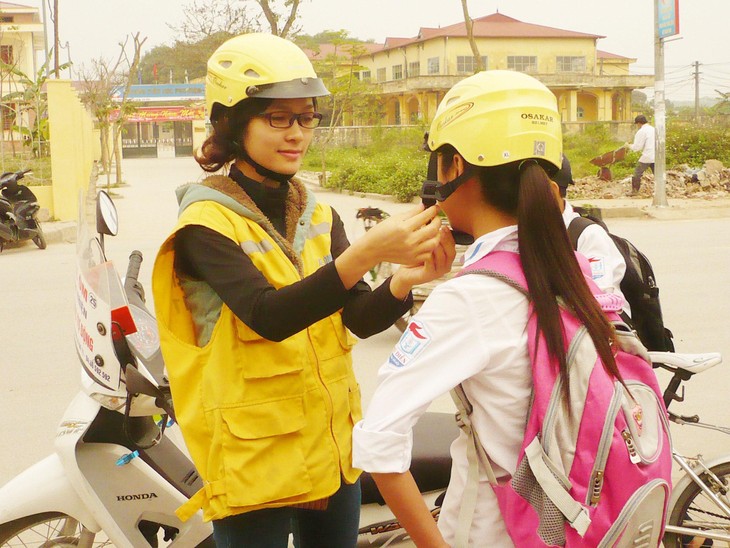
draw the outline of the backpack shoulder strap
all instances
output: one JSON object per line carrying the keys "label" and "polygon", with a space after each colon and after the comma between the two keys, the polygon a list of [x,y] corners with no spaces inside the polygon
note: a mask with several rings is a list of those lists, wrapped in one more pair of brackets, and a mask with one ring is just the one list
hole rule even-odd
{"label": "backpack shoulder strap", "polygon": [[577,243],[584,230],[589,226],[596,224],[594,221],[586,217],[580,216],[573,219],[570,223],[567,228],[569,239],[574,250],[577,249]]}
{"label": "backpack shoulder strap", "polygon": [[506,283],[528,296],[527,283],[523,270],[521,260],[518,253],[506,251],[493,251],[474,263],[462,269],[458,274],[458,276],[469,274],[481,274],[496,278]]}
{"label": "backpack shoulder strap", "polygon": [[489,482],[494,486],[499,485],[485,450],[471,422],[470,416],[473,408],[464,391],[461,383],[449,392],[457,408],[456,423],[468,438],[466,447],[468,464],[468,470],[457,521],[457,530],[454,546],[456,548],[468,548],[469,535],[477,503],[479,482],[479,471],[480,465],[484,468]]}

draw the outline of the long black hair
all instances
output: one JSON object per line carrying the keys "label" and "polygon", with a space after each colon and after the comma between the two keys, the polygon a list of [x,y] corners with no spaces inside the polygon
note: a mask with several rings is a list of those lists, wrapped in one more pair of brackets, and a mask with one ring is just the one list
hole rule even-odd
{"label": "long black hair", "polygon": [[[615,378],[622,380],[614,358],[612,346],[615,341],[614,328],[603,312],[586,282],[568,237],[558,203],[551,189],[546,164],[531,159],[493,167],[479,167],[467,164],[467,168],[477,175],[483,198],[498,210],[516,217],[518,224],[518,246],[530,296],[537,319],[537,337],[544,337],[549,354],[558,361],[566,402],[568,395],[568,377],[566,355],[559,301],[569,308],[585,326],[605,367]],[[445,170],[451,166],[456,149],[449,144],[438,148]]]}

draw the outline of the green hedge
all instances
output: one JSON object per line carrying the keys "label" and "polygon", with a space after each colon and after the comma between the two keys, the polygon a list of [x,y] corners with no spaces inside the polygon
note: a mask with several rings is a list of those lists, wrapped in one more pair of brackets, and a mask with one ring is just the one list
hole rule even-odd
{"label": "green hedge", "polygon": [[[427,170],[428,154],[421,150],[424,129],[418,128],[409,128],[402,130],[386,130],[375,128],[371,135],[372,143],[364,147],[352,148],[336,148],[330,147],[326,149],[326,169],[331,173],[326,182],[325,187],[351,192],[374,193],[391,195],[403,202],[408,202],[418,195]],[[321,147],[312,146],[303,168],[321,171]]]}
{"label": "green hedge", "polygon": [[726,166],[730,166],[730,128],[724,127],[700,127],[685,123],[668,124],[666,139],[666,150],[667,166],[674,167],[684,163],[692,167],[701,167],[707,159],[714,159],[722,161]]}

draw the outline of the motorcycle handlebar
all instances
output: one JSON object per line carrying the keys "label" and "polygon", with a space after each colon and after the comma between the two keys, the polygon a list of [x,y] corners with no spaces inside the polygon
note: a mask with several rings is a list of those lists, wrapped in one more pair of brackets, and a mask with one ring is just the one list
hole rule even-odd
{"label": "motorcycle handlebar", "polygon": [[32,171],[30,168],[22,170],[19,170],[15,172],[5,172],[0,175],[0,184],[5,184],[18,181],[24,177],[24,176]]}
{"label": "motorcycle handlebar", "polygon": [[141,252],[137,250],[133,250],[130,255],[128,266],[125,279],[133,282],[137,281],[141,263],[142,263],[143,257]]}

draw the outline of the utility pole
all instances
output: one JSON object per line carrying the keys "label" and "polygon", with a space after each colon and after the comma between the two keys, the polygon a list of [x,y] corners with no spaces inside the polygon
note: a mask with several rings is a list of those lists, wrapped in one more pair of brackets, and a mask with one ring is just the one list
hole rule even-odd
{"label": "utility pole", "polygon": [[[49,59],[48,39],[47,20],[47,11],[46,6],[47,0],[43,0],[42,3],[43,30],[44,34],[45,62],[45,76],[48,77],[50,64]],[[34,67],[34,73],[35,71],[35,65]]]}
{"label": "utility pole", "polygon": [[58,0],[54,0],[53,16],[54,34],[54,71],[55,77],[57,80],[60,76],[59,73],[59,52],[60,44],[58,30]]}
{"label": "utility pole", "polygon": [[700,104],[699,89],[699,63],[697,60],[694,64],[695,68],[694,76],[695,82],[695,122],[699,121]]}
{"label": "utility pole", "polygon": [[665,164],[666,160],[665,151],[666,127],[665,84],[664,69],[664,43],[660,33],[659,22],[659,0],[654,0],[654,30],[655,70],[654,100],[655,116],[655,162],[654,177],[655,185],[652,206],[664,207],[668,206],[666,194]]}

